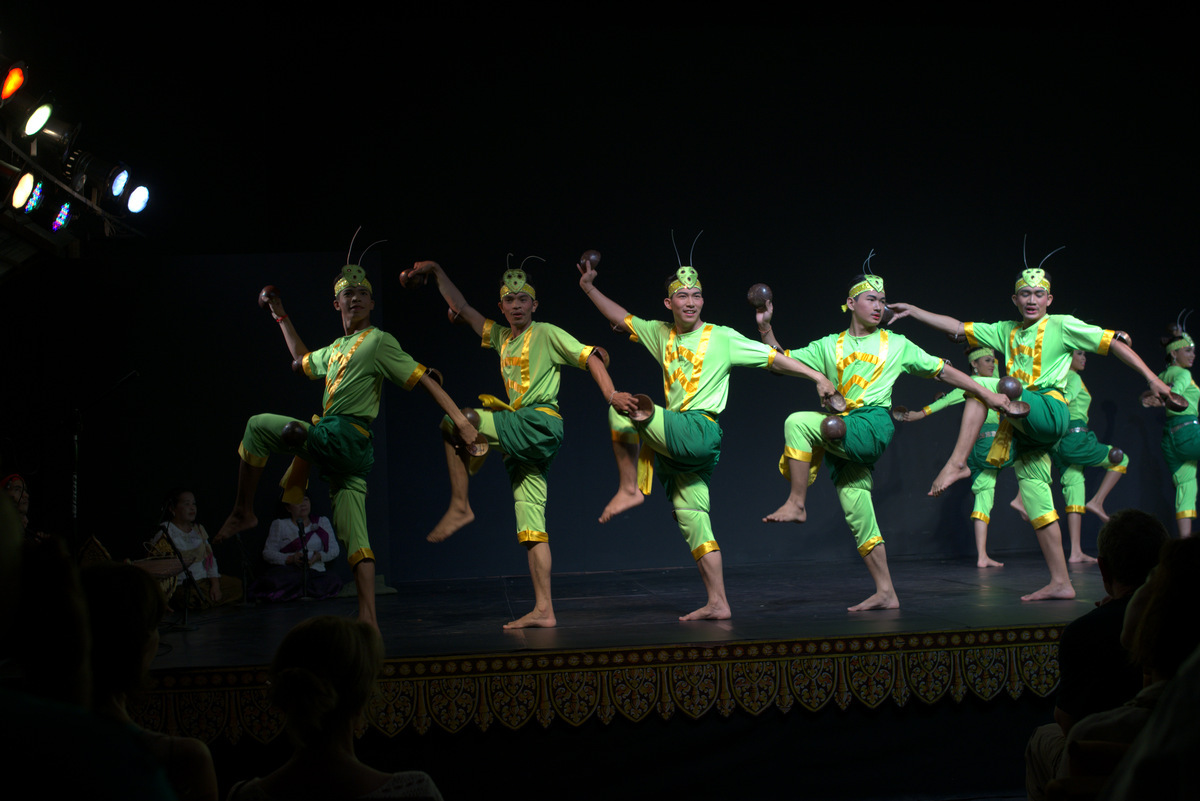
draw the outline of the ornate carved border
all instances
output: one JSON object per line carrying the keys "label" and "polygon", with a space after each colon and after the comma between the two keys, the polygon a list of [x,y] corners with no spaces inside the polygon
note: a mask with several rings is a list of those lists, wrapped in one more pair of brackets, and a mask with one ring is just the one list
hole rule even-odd
{"label": "ornate carved border", "polygon": [[[368,710],[368,726],[390,737],[409,728],[422,735],[435,726],[451,734],[474,726],[483,732],[496,725],[515,730],[531,724],[581,726],[593,719],[607,725],[619,715],[635,723],[655,714],[665,719],[679,713],[695,719],[714,713],[727,717],[737,710],[756,715],[774,707],[787,714],[796,707],[813,712],[833,703],[842,710],[857,702],[873,708],[890,700],[901,706],[914,699],[929,705],[947,699],[960,703],[969,692],[988,702],[1004,693],[1015,699],[1027,690],[1044,698],[1057,687],[1059,625],[861,637],[790,640],[388,660]],[[284,719],[267,703],[266,667],[156,671],[151,689],[131,712],[139,723],[153,730],[199,737],[210,742],[221,736],[236,744],[244,734],[266,744],[282,732]]]}

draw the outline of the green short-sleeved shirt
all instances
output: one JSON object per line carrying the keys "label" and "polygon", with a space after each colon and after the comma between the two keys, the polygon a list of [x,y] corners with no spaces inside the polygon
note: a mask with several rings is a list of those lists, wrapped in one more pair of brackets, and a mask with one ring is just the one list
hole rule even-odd
{"label": "green short-sleeved shirt", "polygon": [[[951,406],[965,402],[965,392],[959,388],[955,388],[949,393],[925,406],[923,410],[928,416]],[[997,386],[1000,378],[971,375],[971,379],[985,388],[993,392],[998,391]],[[989,408],[984,424],[998,425],[999,421],[998,413]]]}
{"label": "green short-sleeved shirt", "polygon": [[404,351],[394,337],[373,327],[363,331],[339,338],[328,346],[304,355],[302,365],[305,373],[310,379],[325,378],[322,415],[349,415],[371,423],[378,414],[383,378],[410,391],[425,373],[427,369]]}
{"label": "green short-sleeved shirt", "polygon": [[1073,351],[1078,349],[1103,355],[1107,354],[1114,331],[1087,324],[1071,315],[1047,315],[1036,324],[1025,328],[1017,321],[990,323],[966,322],[963,328],[971,346],[988,345],[1004,355],[1007,374],[1016,378],[1028,389],[1053,389],[1063,392],[1070,369]]}
{"label": "green short-sleeved shirt", "polygon": [[626,325],[646,348],[659,359],[663,369],[666,408],[673,411],[695,410],[718,414],[726,407],[728,397],[729,371],[735,366],[768,368],[776,355],[774,349],[762,343],[751,340],[729,327],[703,323],[697,330],[684,334],[677,334],[672,324],[661,321],[648,321],[629,315],[625,320]]}
{"label": "green short-sleeved shirt", "polygon": [[846,400],[848,409],[870,406],[891,407],[891,389],[902,372],[932,378],[941,373],[945,360],[932,356],[900,334],[881,328],[863,337],[852,337],[848,331],[823,337],[798,350],[787,352],[791,357],[820,372],[832,381]]}
{"label": "green short-sleeved shirt", "polygon": [[1068,403],[1069,417],[1071,421],[1082,420],[1085,424],[1089,418],[1089,413],[1092,397],[1078,372],[1073,370],[1068,373],[1065,383],[1064,395]]}
{"label": "green short-sleeved shirt", "polygon": [[1185,411],[1175,412],[1167,409],[1167,417],[1176,417],[1183,416],[1196,417],[1200,403],[1200,389],[1193,379],[1189,370],[1177,365],[1172,365],[1158,375],[1160,379],[1167,384],[1173,391],[1183,396],[1188,402],[1188,407]]}
{"label": "green short-sleeved shirt", "polygon": [[595,348],[582,344],[567,332],[551,324],[532,321],[521,335],[513,338],[511,328],[500,325],[489,319],[484,321],[481,346],[496,350],[500,356],[500,370],[508,396],[509,404],[516,408],[547,405],[557,408],[561,366],[566,365],[586,369],[587,360]]}

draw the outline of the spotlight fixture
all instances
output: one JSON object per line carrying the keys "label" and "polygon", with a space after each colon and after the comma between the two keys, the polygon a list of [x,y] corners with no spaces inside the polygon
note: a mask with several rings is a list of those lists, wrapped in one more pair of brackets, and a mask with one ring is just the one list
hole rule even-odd
{"label": "spotlight fixture", "polygon": [[24,61],[19,61],[11,65],[7,70],[3,82],[0,86],[0,106],[7,101],[20,89],[24,82]]}
{"label": "spotlight fixture", "polygon": [[127,205],[128,210],[134,214],[140,213],[148,205],[149,191],[145,186],[139,185],[131,191]]}

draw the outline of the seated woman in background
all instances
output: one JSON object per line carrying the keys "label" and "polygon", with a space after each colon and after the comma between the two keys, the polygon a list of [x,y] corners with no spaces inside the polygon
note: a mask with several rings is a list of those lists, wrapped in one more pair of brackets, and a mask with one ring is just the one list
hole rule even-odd
{"label": "seated woman in background", "polygon": [[384,647],[378,630],[366,622],[333,616],[306,619],[288,633],[275,653],[269,676],[272,704],[287,715],[286,731],[296,750],[288,762],[268,776],[234,784],[228,801],[270,801],[274,799],[359,799],[423,798],[441,800],[441,793],[426,772],[384,773],[359,762],[354,751],[354,730],[363,716],[372,687],[383,663]]}
{"label": "seated woman in background", "polygon": [[128,696],[142,687],[159,646],[158,628],[166,608],[165,599],[156,581],[135,565],[112,562],[102,562],[86,567],[81,573],[81,581],[87,604],[91,644],[92,710],[99,717],[125,724],[134,730],[146,751],[163,766],[168,780],[180,799],[202,799],[214,801],[218,798],[218,789],[212,757],[207,746],[196,738],[174,737],[141,729],[130,718],[126,706]]}
{"label": "seated woman in background", "polygon": [[[305,596],[322,599],[336,596],[342,587],[341,579],[326,569],[325,563],[334,560],[341,551],[328,518],[311,514],[311,501],[307,496],[298,504],[281,503],[277,519],[273,521],[263,551],[263,559],[269,566],[262,576],[250,587],[248,594],[252,599],[275,601],[289,601]],[[307,571],[307,592],[304,586]],[[302,566],[307,562],[306,572]],[[305,537],[299,536],[302,529]]]}
{"label": "seated woman in background", "polygon": [[[189,566],[187,570],[196,581],[201,593],[200,600],[193,595],[186,596],[190,608],[213,606],[237,600],[240,596],[240,582],[235,579],[222,579],[205,528],[196,522],[197,510],[195,495],[190,490],[174,489],[164,499],[161,527],[150,542],[150,552],[154,555],[173,555],[172,549],[165,538],[168,534]],[[162,588],[169,598],[180,592],[187,593],[184,572],[180,573]]]}

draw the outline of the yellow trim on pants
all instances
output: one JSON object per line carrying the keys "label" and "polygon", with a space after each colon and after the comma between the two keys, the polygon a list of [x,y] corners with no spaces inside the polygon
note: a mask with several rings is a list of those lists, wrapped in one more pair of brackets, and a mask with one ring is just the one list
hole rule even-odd
{"label": "yellow trim on pants", "polygon": [[1052,511],[1030,521],[1032,527],[1036,530],[1044,527],[1058,520],[1059,517],[1056,511]]}
{"label": "yellow trim on pants", "polygon": [[709,553],[721,550],[715,540],[709,540],[693,549],[691,553],[694,559],[698,561],[701,558]]}
{"label": "yellow trim on pants", "polygon": [[349,555],[347,560],[349,565],[353,568],[357,563],[365,559],[375,561],[375,556],[373,552],[370,548],[360,548]]}

